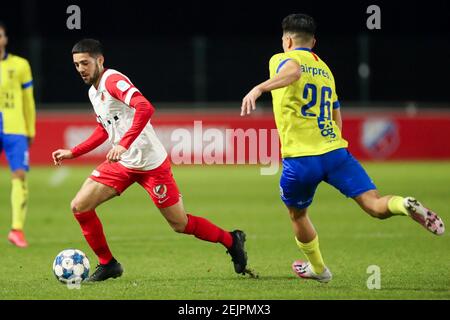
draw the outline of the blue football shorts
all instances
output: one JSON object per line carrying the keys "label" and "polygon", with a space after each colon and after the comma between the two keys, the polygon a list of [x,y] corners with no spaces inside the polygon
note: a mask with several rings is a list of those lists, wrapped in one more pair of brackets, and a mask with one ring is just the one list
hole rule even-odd
{"label": "blue football shorts", "polygon": [[27,171],[29,170],[29,146],[27,137],[23,135],[11,134],[7,134],[3,133],[2,124],[0,120],[0,155],[4,150],[11,171],[15,171],[20,169]]}
{"label": "blue football shorts", "polygon": [[320,182],[324,181],[333,186],[346,196],[353,198],[367,191],[376,189],[375,185],[359,162],[356,160],[346,148],[341,148],[321,155],[286,158],[282,160],[283,166],[283,170],[280,181],[280,193],[282,201],[289,207],[293,207],[301,209],[307,207],[312,203],[315,192]]}

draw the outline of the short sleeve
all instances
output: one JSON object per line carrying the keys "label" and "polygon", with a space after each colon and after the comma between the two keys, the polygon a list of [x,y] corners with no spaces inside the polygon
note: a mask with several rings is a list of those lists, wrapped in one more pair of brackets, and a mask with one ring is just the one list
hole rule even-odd
{"label": "short sleeve", "polygon": [[284,65],[289,61],[294,61],[301,65],[300,59],[295,55],[287,53],[281,53],[274,55],[270,60],[269,66],[270,72],[270,77],[272,77],[279,73]]}
{"label": "short sleeve", "polygon": [[274,73],[278,74],[281,69],[288,61],[293,60],[290,58],[286,58],[280,62],[279,63],[276,69],[276,72]]}
{"label": "short sleeve", "polygon": [[105,86],[109,94],[116,99],[128,105],[129,105],[132,97],[134,93],[139,92],[139,90],[124,76],[120,74],[112,74],[107,78],[105,82]]}
{"label": "short sleeve", "polygon": [[332,105],[333,109],[339,109],[340,107],[340,103],[338,99],[338,97],[335,91],[334,91],[332,95]]}
{"label": "short sleeve", "polygon": [[271,78],[276,75],[279,64],[285,59],[284,54],[279,53],[272,56],[269,62],[269,70],[270,76]]}

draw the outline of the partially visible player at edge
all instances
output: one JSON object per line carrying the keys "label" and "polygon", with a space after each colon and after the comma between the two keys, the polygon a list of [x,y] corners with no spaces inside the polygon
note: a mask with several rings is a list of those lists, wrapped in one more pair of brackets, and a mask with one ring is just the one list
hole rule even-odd
{"label": "partially visible player at edge", "polygon": [[70,150],[59,149],[52,153],[54,163],[59,166],[63,160],[75,158],[91,151],[108,139],[112,146],[106,157],[107,160],[98,166],[87,179],[71,203],[72,210],[88,243],[99,259],[99,264],[95,272],[89,277],[87,281],[100,281],[121,276],[123,272],[121,264],[113,257],[106,240],[101,223],[95,211],[100,204],[122,193],[134,182],[139,183],[149,194],[153,201],[174,231],[192,235],[202,240],[221,244],[227,248],[234,264],[234,268],[237,273],[246,274],[247,256],[244,249],[245,235],[243,231],[237,230],[230,232],[223,230],[206,219],[189,214],[185,211],[177,185],[173,177],[167,153],[156,135],[150,122],[154,107],[141,93],[126,76],[115,70],[103,68],[104,60],[102,47],[99,41],[92,39],[82,39],[72,49],[73,63],[85,83],[91,86],[89,90],[89,97],[97,116],[98,123],[96,129],[88,139]]}
{"label": "partially visible player at edge", "polygon": [[400,196],[380,196],[375,186],[363,168],[347,149],[348,143],[342,137],[342,123],[338,98],[333,75],[328,66],[312,50],[316,41],[314,36],[316,27],[312,17],[302,14],[291,14],[282,21],[283,34],[282,39],[283,53],[276,54],[269,60],[270,78],[255,87],[242,99],[241,116],[249,114],[256,108],[255,102],[262,93],[271,91],[273,100],[273,110],[282,148],[282,157],[283,169],[280,181],[281,198],[287,207],[290,215],[297,245],[307,258],[307,261],[295,261],[292,266],[294,272],[301,278],[318,280],[325,283],[332,279],[332,274],[323,261],[319,247],[319,239],[307,213],[307,209],[312,202],[316,188],[321,181],[329,183],[346,196],[355,200],[363,210],[373,217],[383,219],[397,215],[410,217],[437,236],[444,232],[443,222],[436,214],[411,197],[404,198]]}
{"label": "partially visible player at edge", "polygon": [[8,240],[17,247],[23,248],[29,246],[25,237],[24,228],[28,205],[28,185],[26,177],[29,169],[29,148],[32,143],[35,136],[35,103],[33,95],[33,80],[30,65],[26,59],[10,53],[6,51],[8,40],[6,33],[6,26],[0,21],[0,155],[4,149],[12,175],[11,201],[12,215],[12,226],[8,236]]}

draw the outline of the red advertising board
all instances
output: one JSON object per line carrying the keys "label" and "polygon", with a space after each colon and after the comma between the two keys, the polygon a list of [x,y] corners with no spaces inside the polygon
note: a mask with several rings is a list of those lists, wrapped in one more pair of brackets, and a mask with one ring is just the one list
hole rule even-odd
{"label": "red advertising board", "polygon": [[[249,163],[267,164],[269,158],[279,154],[279,143],[272,114],[267,113],[241,117],[235,113],[189,113],[184,111],[169,113],[157,112],[152,121],[155,130],[168,151],[172,161],[177,164],[188,163],[194,164]],[[359,160],[437,160],[450,159],[450,113],[418,113],[412,116],[401,113],[344,114],[343,135],[349,142],[349,149]],[[39,113],[37,120],[37,136],[30,152],[31,164],[52,165],[51,152],[59,148],[70,148],[87,138],[96,126],[94,114],[56,113]],[[89,154],[70,162],[74,164],[89,163],[97,163],[103,160],[109,147],[106,143]],[[0,163],[5,164],[4,154]]]}

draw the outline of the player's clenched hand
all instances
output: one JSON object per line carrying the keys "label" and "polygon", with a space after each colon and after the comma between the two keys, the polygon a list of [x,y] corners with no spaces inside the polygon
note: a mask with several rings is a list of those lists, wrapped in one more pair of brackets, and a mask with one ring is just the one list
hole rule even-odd
{"label": "player's clenched hand", "polygon": [[114,147],[108,152],[108,153],[106,157],[109,162],[116,162],[120,160],[123,153],[127,151],[128,150],[123,147],[124,146],[118,145]]}
{"label": "player's clenched hand", "polygon": [[52,153],[52,157],[55,165],[60,165],[63,159],[72,159],[73,157],[71,150],[63,149],[58,149]]}
{"label": "player's clenched hand", "polygon": [[250,114],[251,111],[256,109],[256,100],[261,96],[262,92],[262,90],[258,87],[254,87],[243,99],[241,109],[241,116],[243,116],[247,114]]}

